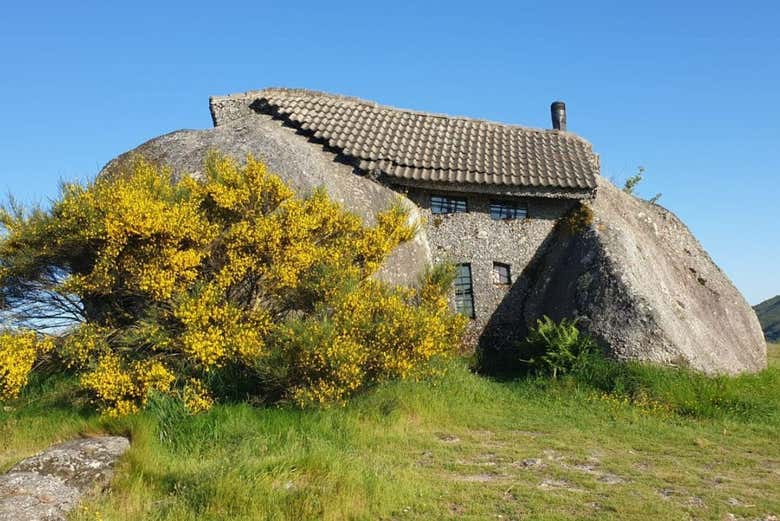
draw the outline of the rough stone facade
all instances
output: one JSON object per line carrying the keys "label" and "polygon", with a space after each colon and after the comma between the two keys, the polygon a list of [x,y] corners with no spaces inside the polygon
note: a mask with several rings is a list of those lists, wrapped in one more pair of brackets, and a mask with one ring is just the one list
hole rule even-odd
{"label": "rough stone facade", "polygon": [[[488,336],[500,336],[508,329],[517,329],[523,319],[522,314],[509,312],[496,314],[498,308],[551,233],[557,220],[571,209],[576,202],[568,199],[522,198],[516,200],[526,205],[528,215],[523,219],[497,220],[491,218],[489,204],[497,198],[484,194],[432,191],[414,188],[407,190],[407,196],[418,205],[426,224],[425,229],[434,262],[466,263],[471,267],[475,316],[468,329],[467,345],[474,346],[490,321],[491,327]],[[445,194],[466,198],[468,202],[468,213],[431,214],[431,194],[440,195]],[[494,262],[510,266],[510,284],[495,283]]]}

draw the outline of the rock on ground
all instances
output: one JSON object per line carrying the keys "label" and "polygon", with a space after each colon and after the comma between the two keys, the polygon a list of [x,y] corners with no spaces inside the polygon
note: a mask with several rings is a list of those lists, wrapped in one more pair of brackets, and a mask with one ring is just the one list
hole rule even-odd
{"label": "rock on ground", "polygon": [[716,265],[684,224],[669,211],[620,191],[606,180],[600,178],[597,194],[591,205],[594,216],[593,223],[580,233],[568,234],[561,230],[556,231],[535,269],[527,270],[527,292],[524,296],[523,314],[527,325],[545,314],[556,320],[565,317],[583,317],[581,324],[618,358],[686,366],[708,373],[733,373],[758,371],[766,367],[766,343],[755,313],[729,279]]}
{"label": "rock on ground", "polygon": [[73,509],[84,495],[102,490],[107,487],[113,475],[113,467],[117,460],[129,447],[129,441],[123,437],[96,437],[75,440],[56,445],[36,455],[21,462],[0,478],[0,521],[64,521],[69,511]]}
{"label": "rock on ground", "polygon": [[[419,222],[419,214],[416,205],[403,196],[357,173],[353,166],[343,163],[335,152],[331,151],[273,120],[268,116],[257,114],[207,130],[181,130],[155,138],[109,162],[99,175],[108,175],[120,168],[134,155],[139,155],[156,164],[170,166],[176,175],[191,174],[197,177],[202,175],[206,156],[211,151],[218,151],[243,163],[249,154],[262,161],[303,196],[318,188],[326,189],[331,198],[362,218],[369,225],[374,223],[376,214],[399,201],[409,210],[411,222]],[[385,262],[378,276],[388,282],[407,285],[415,283],[430,263],[431,253],[424,231],[421,226],[416,238],[398,247]]]}

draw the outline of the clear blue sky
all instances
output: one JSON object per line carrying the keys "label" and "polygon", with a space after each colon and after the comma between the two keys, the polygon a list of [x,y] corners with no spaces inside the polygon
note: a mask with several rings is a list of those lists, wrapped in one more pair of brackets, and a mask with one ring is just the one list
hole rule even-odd
{"label": "clear blue sky", "polygon": [[208,2],[8,2],[0,15],[0,190],[12,192],[24,201],[44,201],[56,194],[58,179],[89,179],[114,156],[154,136],[180,128],[209,128],[208,96],[275,86],[303,87],[357,96],[400,107],[464,115],[538,127],[549,127],[549,103],[557,98],[567,101],[570,129],[589,139],[602,157],[602,174],[622,180],[642,164],[649,175],[639,192],[646,197],[662,191],[661,202],[681,217],[752,304],[780,293],[780,233],[778,229],[780,154],[780,15],[777,2],[482,2]]}

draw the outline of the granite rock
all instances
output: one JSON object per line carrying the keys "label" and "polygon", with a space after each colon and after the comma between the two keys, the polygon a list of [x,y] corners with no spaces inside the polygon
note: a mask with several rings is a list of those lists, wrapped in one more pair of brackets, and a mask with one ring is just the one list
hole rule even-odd
{"label": "granite rock", "polygon": [[113,468],[117,460],[129,447],[129,441],[123,437],[96,437],[78,439],[53,446],[38,454],[22,461],[0,477],[0,521],[63,521],[83,496],[101,491],[107,487],[113,475]]}
{"label": "granite rock", "polygon": [[557,320],[566,317],[580,317],[580,323],[618,359],[630,359],[688,367],[711,374],[753,372],[766,368],[766,345],[756,314],[726,275],[713,261],[689,230],[675,215],[658,205],[647,202],[623,192],[601,177],[596,197],[590,204],[593,214],[593,223],[573,235],[558,228],[535,268],[530,270],[522,310],[526,324],[531,324],[543,314]]}

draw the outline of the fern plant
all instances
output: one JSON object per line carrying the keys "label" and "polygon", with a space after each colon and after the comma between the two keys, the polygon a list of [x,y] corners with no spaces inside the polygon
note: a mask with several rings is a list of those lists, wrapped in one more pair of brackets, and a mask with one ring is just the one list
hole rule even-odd
{"label": "fern plant", "polygon": [[521,346],[522,352],[539,353],[524,361],[531,370],[539,374],[548,374],[555,378],[560,374],[572,371],[581,366],[596,351],[597,346],[591,337],[581,332],[577,326],[577,319],[563,319],[557,323],[546,315],[537,320],[536,327],[531,328],[530,332]]}

